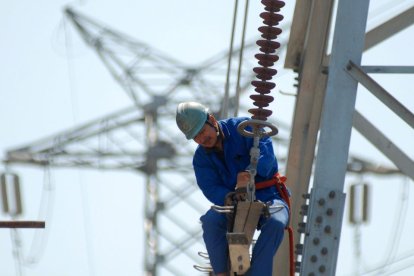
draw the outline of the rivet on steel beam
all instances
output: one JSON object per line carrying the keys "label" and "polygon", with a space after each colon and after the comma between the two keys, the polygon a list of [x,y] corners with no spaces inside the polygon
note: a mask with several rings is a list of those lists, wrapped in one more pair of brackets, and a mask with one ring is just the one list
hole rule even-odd
{"label": "rivet on steel beam", "polygon": [[295,247],[296,248],[295,253],[297,255],[302,255],[303,251],[303,244],[296,244]]}
{"label": "rivet on steel beam", "polygon": [[306,223],[304,222],[300,222],[298,225],[298,230],[301,229],[304,231],[306,226]]}
{"label": "rivet on steel beam", "polygon": [[301,262],[295,262],[295,272],[299,273],[300,272]]}
{"label": "rivet on steel beam", "polygon": [[316,255],[312,255],[310,260],[312,260],[310,261],[314,263],[317,262],[317,256]]}
{"label": "rivet on steel beam", "polygon": [[319,267],[319,272],[324,273],[326,269],[325,266],[323,266],[323,265]]}
{"label": "rivet on steel beam", "polygon": [[332,208],[328,208],[326,212],[326,213],[328,216],[332,216],[333,214],[333,209]]}
{"label": "rivet on steel beam", "polygon": [[323,220],[322,216],[318,216],[316,219],[316,222],[319,224],[321,224]]}

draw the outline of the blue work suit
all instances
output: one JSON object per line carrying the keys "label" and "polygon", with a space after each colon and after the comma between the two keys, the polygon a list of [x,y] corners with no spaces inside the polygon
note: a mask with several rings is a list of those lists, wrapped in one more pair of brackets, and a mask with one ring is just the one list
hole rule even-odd
{"label": "blue work suit", "polygon": [[[224,119],[219,122],[220,132],[223,138],[223,152],[219,152],[198,146],[193,157],[193,165],[198,186],[209,201],[216,205],[223,206],[226,195],[235,190],[238,173],[246,170],[250,163],[250,150],[253,145],[253,139],[238,134],[237,127],[241,122],[250,119],[246,117]],[[277,250],[283,238],[284,230],[288,223],[289,218],[288,207],[279,194],[275,186],[256,191],[256,199],[261,201],[286,206],[281,210],[274,213],[268,218],[260,217],[258,227],[261,231],[252,253],[251,267],[246,275],[257,276],[272,276],[273,257]],[[228,264],[228,246],[226,237],[227,227],[227,219],[225,215],[211,209],[199,219],[202,221],[203,237],[214,273],[223,273],[229,271]],[[255,183],[270,179],[278,170],[278,163],[273,151],[271,137],[263,137],[259,144],[260,152]]]}

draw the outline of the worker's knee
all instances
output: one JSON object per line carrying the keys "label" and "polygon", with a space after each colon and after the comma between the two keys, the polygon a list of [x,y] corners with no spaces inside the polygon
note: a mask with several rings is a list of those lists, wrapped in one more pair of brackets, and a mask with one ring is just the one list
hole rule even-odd
{"label": "worker's knee", "polygon": [[278,217],[271,216],[266,222],[265,224],[266,228],[274,229],[272,230],[274,231],[279,231],[277,232],[284,231],[284,230],[286,226],[286,222]]}
{"label": "worker's knee", "polygon": [[226,231],[227,227],[227,220],[225,215],[217,212],[211,209],[210,210],[206,212],[207,213],[200,217],[200,220],[202,224],[202,228],[204,232],[209,231],[207,232],[214,231]]}
{"label": "worker's knee", "polygon": [[270,231],[272,231],[283,232],[286,227],[287,227],[289,220],[289,213],[287,209],[287,207],[284,208],[272,214],[271,215],[271,216],[260,221],[259,226],[259,227],[262,231],[265,229],[270,229]]}
{"label": "worker's knee", "polygon": [[271,220],[274,221],[275,225],[275,226],[284,228],[287,227],[287,226],[289,222],[289,211],[287,206],[284,202],[280,200],[277,200],[273,203],[277,205],[282,205],[285,207],[280,210],[276,212],[271,214]]}

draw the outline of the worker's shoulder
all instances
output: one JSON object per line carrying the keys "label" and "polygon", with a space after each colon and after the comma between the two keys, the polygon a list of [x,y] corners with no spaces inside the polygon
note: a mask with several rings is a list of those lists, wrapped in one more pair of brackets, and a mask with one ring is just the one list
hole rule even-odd
{"label": "worker's shoulder", "polygon": [[231,117],[229,118],[220,120],[221,123],[227,125],[237,125],[244,121],[251,119],[248,117]]}
{"label": "worker's shoulder", "polygon": [[225,119],[220,121],[220,124],[221,130],[225,138],[224,139],[228,141],[236,139],[237,140],[239,140],[244,137],[235,134],[238,134],[238,127],[240,123],[250,119],[247,117],[230,117],[232,118]]}
{"label": "worker's shoulder", "polygon": [[240,123],[244,121],[251,119],[247,117],[232,117],[230,118],[221,120],[220,122],[221,128],[225,137],[237,132],[237,129]]}

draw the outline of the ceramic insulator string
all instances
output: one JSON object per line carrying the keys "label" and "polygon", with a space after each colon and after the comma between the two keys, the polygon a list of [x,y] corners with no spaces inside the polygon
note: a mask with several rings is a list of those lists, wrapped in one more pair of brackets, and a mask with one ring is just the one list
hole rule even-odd
{"label": "ceramic insulator string", "polygon": [[256,54],[255,57],[258,61],[259,67],[252,68],[258,80],[251,81],[251,84],[255,87],[255,91],[259,94],[253,94],[249,97],[254,101],[253,104],[257,107],[247,110],[253,115],[251,119],[261,120],[266,121],[268,117],[273,113],[270,109],[265,109],[274,99],[272,96],[268,95],[276,85],[274,82],[270,82],[273,76],[277,74],[277,70],[271,68],[279,58],[275,51],[280,47],[280,43],[274,41],[282,31],[280,28],[276,27],[283,19],[282,15],[278,13],[285,4],[283,1],[275,0],[262,0],[261,2],[265,7],[265,11],[260,14],[260,16],[263,20],[264,26],[259,27],[258,29],[261,34],[262,39],[257,40],[256,44],[259,46],[260,53]]}

